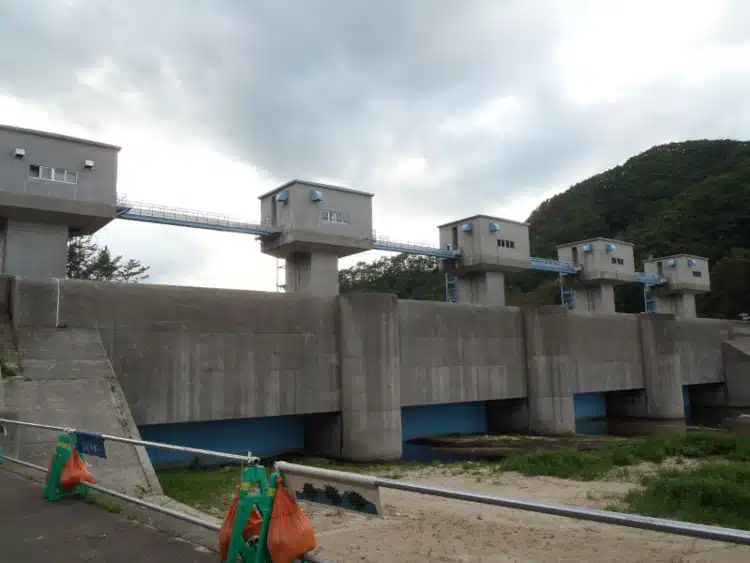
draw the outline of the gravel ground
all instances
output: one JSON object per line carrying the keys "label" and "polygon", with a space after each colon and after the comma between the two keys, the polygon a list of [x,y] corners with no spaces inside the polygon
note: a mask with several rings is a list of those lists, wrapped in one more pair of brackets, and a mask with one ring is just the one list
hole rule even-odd
{"label": "gravel ground", "polygon": [[[416,563],[441,561],[472,562],[619,562],[679,563],[684,562],[738,563],[750,561],[750,548],[594,523],[382,489],[381,497],[387,513],[386,518],[370,518],[320,505],[301,503],[314,525],[321,554],[335,562]],[[598,508],[603,508],[634,486],[635,474],[651,470],[650,466],[642,466],[623,478],[589,482],[570,481],[547,477],[527,477],[513,473],[489,476],[457,474],[430,468],[408,471],[402,477],[414,482],[504,496],[510,496]]]}

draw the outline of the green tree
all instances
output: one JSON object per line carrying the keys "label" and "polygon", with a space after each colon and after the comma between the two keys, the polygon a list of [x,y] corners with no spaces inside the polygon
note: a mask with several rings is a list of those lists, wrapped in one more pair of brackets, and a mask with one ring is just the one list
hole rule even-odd
{"label": "green tree", "polygon": [[390,257],[384,257],[371,263],[360,262],[350,268],[339,271],[340,292],[391,293],[402,299],[428,300],[445,301],[444,275],[437,259],[423,256],[402,254]]}
{"label": "green tree", "polygon": [[697,305],[700,313],[708,312],[712,316],[722,318],[737,319],[750,314],[750,248],[744,247],[735,247],[714,265],[711,272],[712,278],[712,292],[699,297]]}
{"label": "green tree", "polygon": [[141,265],[140,261],[130,258],[126,263],[122,264],[122,255],[113,256],[107,246],[99,247],[94,236],[80,236],[70,238],[68,243],[67,278],[101,281],[137,282],[148,278],[148,271],[151,267]]}

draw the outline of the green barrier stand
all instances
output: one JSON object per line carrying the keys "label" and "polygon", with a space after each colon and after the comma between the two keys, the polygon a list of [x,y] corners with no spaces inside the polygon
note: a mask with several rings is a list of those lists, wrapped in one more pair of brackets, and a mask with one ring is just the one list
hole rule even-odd
{"label": "green barrier stand", "polygon": [[[258,465],[243,468],[240,488],[239,499],[227,556],[226,562],[234,563],[239,555],[245,563],[272,563],[267,546],[267,539],[275,493],[276,475],[271,475],[271,488],[268,485],[265,467]],[[254,507],[257,507],[262,517],[262,522],[260,536],[251,539],[247,542],[243,539],[244,528],[250,517]]]}
{"label": "green barrier stand", "polygon": [[[91,488],[84,484],[79,484],[70,489],[63,489],[60,485],[61,472],[67,463],[71,455],[73,450],[77,448],[77,440],[74,434],[63,433],[60,436],[48,475],[44,491],[44,498],[51,501],[57,501],[63,498],[74,496],[84,496],[88,494]],[[85,463],[85,457],[79,453],[79,454]]]}

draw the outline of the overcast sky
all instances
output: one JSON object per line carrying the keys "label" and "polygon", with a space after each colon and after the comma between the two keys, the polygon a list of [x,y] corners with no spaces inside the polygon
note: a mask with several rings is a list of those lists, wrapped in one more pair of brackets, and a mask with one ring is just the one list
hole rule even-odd
{"label": "overcast sky", "polygon": [[[252,221],[259,220],[258,195],[292,178],[322,181],[374,192],[375,229],[395,239],[437,243],[436,224],[479,212],[523,221],[542,200],[655,144],[698,138],[748,138],[750,119],[750,4],[746,1],[497,0],[0,0],[0,122],[87,137],[121,145],[118,191],[133,200],[226,213]],[[261,255],[254,237],[117,221],[99,232],[99,241],[152,267],[152,282],[275,290],[275,259]],[[342,266],[380,255],[372,252],[340,261]]]}

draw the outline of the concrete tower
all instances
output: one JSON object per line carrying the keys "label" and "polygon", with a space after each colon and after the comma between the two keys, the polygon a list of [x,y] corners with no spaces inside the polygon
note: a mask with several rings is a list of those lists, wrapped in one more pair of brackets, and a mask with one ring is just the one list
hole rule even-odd
{"label": "concrete tower", "polygon": [[658,276],[666,280],[666,285],[649,289],[654,299],[656,312],[661,313],[671,313],[678,317],[696,317],[695,294],[710,291],[710,280],[708,259],[701,257],[684,254],[649,259],[644,261],[644,269],[645,273]]}
{"label": "concrete tower", "polygon": [[505,306],[505,272],[531,269],[531,262],[528,224],[484,215],[476,215],[471,217],[439,226],[440,246],[445,249],[457,250],[461,253],[459,259],[443,261],[445,274],[458,277],[458,302],[494,306]]}
{"label": "concrete tower", "polygon": [[94,233],[115,218],[116,206],[117,159],[120,147],[46,132],[0,125],[0,273],[28,277],[66,277],[67,243],[69,236]]}
{"label": "concrete tower", "polygon": [[570,282],[574,291],[574,309],[599,313],[615,313],[614,286],[636,281],[633,245],[627,242],[604,238],[593,238],[558,246],[558,259],[581,267],[581,271]]}
{"label": "concrete tower", "polygon": [[372,218],[372,194],[340,187],[297,180],[293,180],[261,196],[261,222],[279,231],[274,235],[263,237],[261,244],[262,252],[286,260],[286,292],[326,296],[339,294],[338,273],[338,258],[373,249]]}

